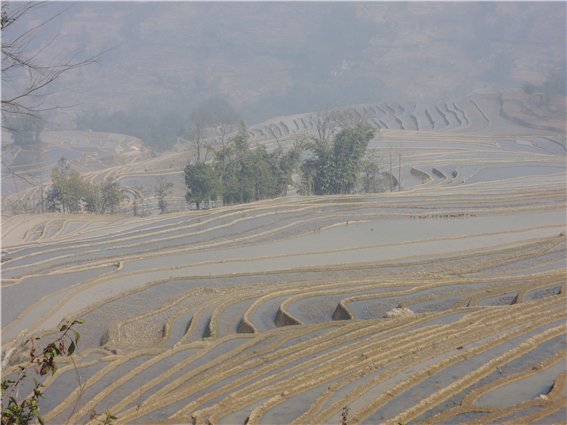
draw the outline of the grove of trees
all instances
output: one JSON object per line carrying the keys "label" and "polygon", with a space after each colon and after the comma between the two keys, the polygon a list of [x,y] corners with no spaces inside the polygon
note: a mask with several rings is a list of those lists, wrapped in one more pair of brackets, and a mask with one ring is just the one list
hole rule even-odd
{"label": "grove of trees", "polygon": [[358,123],[352,126],[345,127],[336,134],[331,142],[328,138],[319,138],[313,139],[307,143],[306,150],[312,153],[312,157],[304,161],[301,166],[303,187],[302,194],[326,195],[333,194],[348,194],[354,192],[356,184],[359,180],[366,151],[369,141],[375,136],[375,128],[363,123]]}
{"label": "grove of trees", "polygon": [[301,150],[296,146],[284,153],[280,147],[269,153],[263,145],[258,145],[252,150],[248,142],[247,128],[241,119],[238,134],[214,150],[213,160],[211,164],[200,163],[188,164],[185,169],[185,180],[188,190],[186,197],[187,202],[195,202],[198,209],[202,202],[221,198],[224,205],[250,202],[265,199],[273,198],[285,195],[288,187],[293,182],[292,174],[299,160]]}
{"label": "grove of trees", "polygon": [[83,211],[87,212],[103,214],[114,214],[119,210],[121,205],[127,198],[123,187],[113,180],[107,180],[98,185],[94,185],[84,181],[79,172],[70,168],[69,163],[62,157],[53,169],[51,175],[52,183],[51,187],[47,190],[45,205],[47,211],[67,213],[75,213]]}
{"label": "grove of trees", "polygon": [[[366,123],[363,117],[332,112],[327,109],[315,117],[316,135],[311,137],[303,136],[296,140],[293,146],[284,150],[276,129],[272,127],[268,129],[276,141],[276,148],[270,153],[263,144],[251,148],[248,141],[248,133],[244,122],[240,119],[239,130],[235,136],[226,140],[222,138],[220,145],[215,148],[207,147],[213,151],[213,158],[210,163],[200,162],[201,155],[197,154],[195,163],[186,165],[184,175],[187,188],[186,202],[195,203],[197,208],[211,200],[222,199],[223,205],[245,203],[284,196],[290,185],[296,185],[292,177],[295,171],[300,174],[302,182],[298,189],[300,195],[348,194],[356,192],[383,192],[382,175],[378,159],[373,150],[372,155],[366,156],[368,143],[376,134],[376,129]],[[200,149],[205,127],[199,127],[199,131],[195,133],[195,148]],[[203,114],[197,116],[202,119]]]}

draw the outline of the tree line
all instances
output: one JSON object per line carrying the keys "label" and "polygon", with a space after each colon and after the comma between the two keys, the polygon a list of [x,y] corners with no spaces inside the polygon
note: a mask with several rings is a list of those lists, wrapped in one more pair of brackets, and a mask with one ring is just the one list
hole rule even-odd
{"label": "tree line", "polygon": [[[275,126],[267,126],[277,146],[269,153],[264,145],[250,146],[245,123],[240,119],[237,135],[227,140],[223,136],[218,147],[206,146],[207,154],[202,162],[200,152],[203,144],[206,120],[201,112],[193,111],[192,117],[196,127],[195,136],[193,141],[196,153],[195,161],[185,166],[184,175],[187,190],[186,199],[188,203],[194,202],[198,210],[202,204],[221,199],[224,205],[243,203],[285,196],[290,185],[298,187],[299,195],[317,195],[348,194],[358,192],[380,192],[384,190],[382,172],[374,151],[367,156],[368,142],[377,135],[377,130],[354,110],[334,111],[327,109],[312,118],[317,131],[315,136],[302,135],[298,137],[290,148],[284,149]],[[296,184],[292,177],[295,171],[301,178],[301,184]],[[206,163],[206,156],[212,152],[212,160]]]}
{"label": "tree line", "polygon": [[45,206],[47,211],[66,213],[88,212],[100,214],[114,214],[119,210],[121,205],[128,197],[123,187],[117,182],[112,179],[106,180],[99,185],[95,185],[84,181],[79,172],[70,168],[70,164],[62,157],[58,162],[57,166],[53,168],[51,176],[52,184],[46,192],[46,197]]}
{"label": "tree line", "polygon": [[[197,210],[204,204],[208,207],[210,201],[222,200],[223,205],[239,204],[285,196],[290,186],[295,186],[299,195],[322,195],[383,192],[387,183],[376,150],[367,150],[369,142],[380,132],[366,122],[366,118],[353,109],[335,111],[327,109],[314,115],[311,119],[316,131],[314,135],[298,134],[293,142],[284,149],[281,130],[272,124],[267,127],[275,143],[275,148],[270,151],[263,144],[250,145],[248,131],[243,119],[236,125],[236,113],[230,106],[217,100],[209,100],[193,110],[189,117],[191,141],[194,147],[194,159],[184,168],[184,178],[187,189],[186,198],[187,203],[195,203]],[[105,180],[99,184],[92,184],[84,181],[79,172],[70,168],[69,162],[62,158],[52,171],[50,188],[46,190],[45,211],[69,213],[86,212],[100,214],[113,214],[119,211],[128,197],[126,189],[113,179]],[[168,209],[167,197],[171,194],[172,183],[160,177],[153,189],[159,210],[163,215]],[[150,191],[138,185],[131,188],[134,195],[131,205],[134,215],[146,215],[145,202]],[[297,184],[293,179],[295,173],[302,181]]]}
{"label": "tree line", "polygon": [[[192,112],[191,116],[194,151],[194,159],[184,168],[184,178],[187,189],[185,198],[187,203],[195,203],[197,210],[213,201],[221,200],[224,205],[246,203],[285,196],[290,186],[296,187],[299,195],[322,195],[383,192],[387,183],[376,150],[367,150],[369,141],[377,135],[378,130],[367,123],[365,117],[359,116],[354,110],[332,111],[327,109],[311,117],[316,131],[312,136],[304,134],[296,136],[294,141],[284,148],[281,131],[273,124],[267,127],[275,143],[275,148],[269,152],[265,145],[257,144],[253,147],[249,142],[249,134],[244,121],[240,120],[235,132],[233,111],[225,110],[220,113],[210,105]],[[50,186],[42,203],[42,211],[68,213],[85,212],[99,214],[116,214],[128,198],[127,189],[111,178],[97,184],[86,183],[78,171],[72,169],[66,158],[62,158],[52,170]],[[154,192],[157,207],[162,214],[168,211],[168,197],[174,184],[159,176],[153,189],[144,189],[139,183],[129,189],[134,195],[131,204],[133,215],[148,215],[145,203],[150,191]],[[295,173],[302,181],[297,184],[293,179]],[[215,146],[207,145],[212,140],[216,140]],[[211,139],[211,133],[217,137]]]}
{"label": "tree line", "polygon": [[237,135],[217,148],[213,148],[213,158],[212,163],[198,162],[199,155],[195,163],[186,165],[184,172],[185,182],[188,189],[186,199],[188,203],[194,202],[199,210],[201,203],[212,200],[222,199],[224,205],[244,203],[283,196],[292,182],[292,174],[300,155],[300,150],[297,145],[286,152],[280,147],[269,153],[264,145],[257,145],[255,149],[251,149],[248,140],[248,134],[244,121],[240,120]]}
{"label": "tree line", "polygon": [[[185,167],[184,176],[187,189],[186,202],[195,204],[198,209],[211,201],[222,200],[223,205],[251,202],[285,195],[290,185],[296,186],[299,195],[317,195],[382,192],[385,188],[385,178],[375,151],[367,152],[368,143],[377,133],[377,129],[369,125],[364,117],[355,109],[332,110],[327,108],[311,117],[317,133],[312,136],[300,135],[292,146],[284,150],[280,138],[282,134],[276,126],[270,125],[268,130],[278,146],[270,152],[262,145],[250,146],[245,123],[237,120],[238,113],[232,105],[220,97],[211,97],[196,106],[184,121],[178,113],[171,113],[159,120],[139,116],[133,113],[115,112],[109,115],[87,114],[76,117],[75,122],[78,128],[88,128],[95,131],[110,131],[135,135],[151,147],[168,148],[178,141],[192,143],[195,158]],[[296,184],[292,177],[295,172],[300,176],[301,183]],[[159,207],[162,213],[166,210],[163,197]],[[139,202],[136,198],[134,210]],[[390,178],[390,191],[393,186]]]}
{"label": "tree line", "polygon": [[[52,170],[51,177],[51,186],[46,190],[45,210],[49,212],[74,213],[85,212],[99,214],[116,214],[123,208],[124,202],[128,200],[127,189],[112,178],[104,180],[99,184],[94,184],[84,181],[80,173],[70,167],[69,163],[65,158],[61,158]],[[162,214],[168,212],[168,203],[167,198],[171,193],[171,189],[174,184],[162,176],[157,176],[155,186],[151,189],[145,188],[139,183],[133,185],[131,191],[135,194],[131,203],[133,215],[138,216],[144,216],[150,213],[146,209],[147,198],[153,190],[157,203],[157,207]]]}
{"label": "tree line", "polygon": [[160,117],[129,111],[118,111],[107,114],[97,112],[77,114],[74,119],[73,122],[78,130],[90,130],[100,132],[127,134],[135,137],[143,141],[145,145],[156,151],[161,152],[172,148],[178,140],[185,132],[185,121],[182,115],[176,112],[171,111]]}
{"label": "tree line", "polygon": [[203,147],[204,140],[211,134],[211,130],[223,137],[227,135],[235,122],[238,112],[230,103],[221,97],[213,96],[202,102],[191,111],[188,122],[185,116],[176,111],[170,111],[162,115],[150,114],[143,111],[144,107],[136,108],[126,111],[117,111],[110,113],[102,113],[98,111],[84,112],[75,116],[73,122],[77,130],[89,130],[100,132],[127,134],[138,138],[147,146],[157,152],[162,152],[172,148],[179,141],[193,140],[201,147],[197,152],[198,156]]}

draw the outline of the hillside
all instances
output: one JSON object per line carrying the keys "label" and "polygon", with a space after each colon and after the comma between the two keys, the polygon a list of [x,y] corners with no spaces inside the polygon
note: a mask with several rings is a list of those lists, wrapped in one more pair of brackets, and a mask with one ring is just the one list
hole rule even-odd
{"label": "hillside", "polygon": [[[52,120],[67,125],[77,111],[93,110],[108,111],[132,108],[151,113],[161,113],[171,109],[184,113],[198,102],[212,95],[222,95],[239,107],[249,123],[257,123],[274,116],[319,110],[327,103],[336,106],[382,101],[436,101],[483,90],[490,91],[520,86],[527,81],[538,85],[565,60],[565,2],[446,3],[421,2],[331,3],[228,3],[212,2],[108,3],[80,2],[59,16],[49,28],[41,28],[35,48],[59,32],[56,42],[42,53],[46,59],[63,50],[84,50],[91,54],[120,46],[105,54],[101,63],[64,75],[52,89],[51,99],[58,99],[59,104],[80,106],[59,110]],[[55,11],[68,5],[57,3],[50,7]],[[42,16],[30,16],[28,24],[36,22]]]}
{"label": "hillside", "polygon": [[[61,358],[57,373],[45,379],[45,399],[40,400],[41,414],[49,424],[89,421],[89,411],[111,411],[118,424],[339,424],[344,406],[350,407],[348,425],[468,423],[561,424],[565,416],[566,270],[565,133],[526,127],[503,117],[498,93],[451,98],[433,103],[385,102],[357,105],[350,113],[364,113],[381,134],[369,142],[385,159],[393,146],[403,154],[392,173],[402,179],[392,192],[326,196],[289,196],[240,205],[212,208],[141,217],[131,215],[58,214],[2,216],[2,324],[3,376],[12,377],[27,347],[26,339],[42,336],[42,345],[56,338],[63,323],[81,317],[81,339],[72,359]],[[136,139],[85,132],[50,133],[50,149],[80,153],[83,147],[93,152],[93,160],[76,162],[94,182],[113,175],[123,184],[151,184],[160,174],[174,179],[192,153],[185,145],[157,157],[145,156]],[[250,141],[273,149],[276,141],[266,133],[266,124],[276,124],[283,144],[292,143],[296,133],[314,134],[313,113],[279,117],[249,128]],[[126,161],[103,168],[95,160],[111,150]],[[18,195],[37,199],[37,185]],[[77,370],[83,387],[77,389]]]}
{"label": "hillside", "polygon": [[[242,2],[53,2],[47,7],[62,14],[38,31],[30,46],[47,60],[63,48],[87,56],[109,49],[100,63],[65,73],[51,85],[45,104],[65,106],[44,114],[51,124],[30,144],[2,133],[1,320],[2,378],[15,379],[30,352],[50,346],[71,322],[81,336],[70,356],[56,357],[57,371],[40,377],[33,369],[15,395],[20,402],[32,392],[33,376],[43,384],[39,412],[47,424],[100,423],[93,411],[116,415],[115,424],[273,425],[339,425],[347,414],[349,425],[519,424],[536,425],[565,423],[567,370],[567,268],[565,82],[566,2]],[[343,195],[306,196],[297,183],[311,181],[307,171],[290,167],[294,184],[285,178],[275,198],[240,204],[186,197],[185,166],[196,163],[197,153],[190,129],[179,124],[193,107],[211,99],[218,117],[200,138],[210,161],[211,147],[236,146],[244,162],[255,163],[249,152],[278,155],[303,142],[302,160],[315,162],[308,142],[321,133],[321,122],[330,119],[327,135],[347,138],[349,123],[365,121],[372,128],[362,171],[352,178],[374,176],[374,185],[354,185]],[[100,186],[116,181],[125,188],[127,198],[114,209],[86,209]],[[64,171],[76,182],[60,190],[61,197],[71,194],[78,208],[43,212],[46,196]],[[357,149],[353,141],[322,151],[341,160],[324,162],[324,172],[340,177],[340,162],[356,161],[344,151]],[[264,161],[247,173],[260,183],[270,179]],[[46,15],[30,15],[18,23],[23,30],[41,24]],[[108,126],[88,126],[93,116]],[[51,173],[62,156],[61,172]],[[146,135],[163,145],[149,146]],[[248,124],[236,127],[237,114]],[[223,192],[238,193],[237,185]]]}

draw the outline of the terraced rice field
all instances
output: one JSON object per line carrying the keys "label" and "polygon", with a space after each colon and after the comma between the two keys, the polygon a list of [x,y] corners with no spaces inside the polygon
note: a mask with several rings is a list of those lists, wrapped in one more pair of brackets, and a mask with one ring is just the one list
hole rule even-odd
{"label": "terraced rice field", "polygon": [[[42,132],[42,151],[38,152],[26,150],[12,146],[3,146],[2,180],[2,207],[3,211],[9,210],[11,205],[19,202],[36,205],[40,202],[42,188],[44,192],[49,188],[52,169],[62,157],[66,158],[74,169],[82,173],[85,179],[91,183],[100,183],[103,179],[112,177],[121,170],[129,169],[133,166],[150,157],[150,152],[139,139],[127,135],[79,131]],[[8,134],[2,134],[3,138],[9,139]],[[132,191],[130,197],[136,194]],[[13,175],[12,170],[17,176]]]}
{"label": "terraced rice field", "polygon": [[[360,106],[383,131],[370,145],[386,153],[390,144],[402,145],[402,191],[363,195],[311,197],[290,196],[251,204],[138,218],[130,216],[50,215],[3,217],[2,310],[2,349],[6,356],[5,376],[15,371],[14,361],[25,349],[21,343],[32,334],[41,335],[44,343],[57,336],[58,325],[75,318],[84,318],[75,366],[64,358],[56,375],[47,378],[41,415],[52,424],[89,420],[90,410],[113,412],[118,423],[227,424],[340,424],[343,406],[350,407],[348,424],[457,424],[563,424],[567,414],[565,361],[567,354],[565,135],[519,127],[498,116],[496,97],[474,96],[430,105],[392,103]],[[287,143],[292,143],[295,131],[314,131],[311,115],[274,119]],[[116,173],[135,182],[137,173],[177,163],[173,153],[145,161]],[[250,128],[251,141],[273,146],[264,124]],[[84,386],[77,390],[77,372]]]}

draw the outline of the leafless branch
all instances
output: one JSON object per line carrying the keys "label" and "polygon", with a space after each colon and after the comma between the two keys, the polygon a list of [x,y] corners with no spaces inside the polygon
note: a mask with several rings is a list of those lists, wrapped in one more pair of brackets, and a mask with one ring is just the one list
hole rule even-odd
{"label": "leafless branch", "polygon": [[193,143],[195,147],[197,155],[196,162],[200,162],[200,154],[206,135],[206,130],[212,123],[212,118],[210,113],[202,108],[199,108],[192,111],[189,117],[194,129]]}
{"label": "leafless branch", "polygon": [[1,161],[1,164],[14,176],[18,176],[16,177],[20,178],[32,186],[34,186],[34,184],[30,182],[22,175],[14,171],[3,161]]}
{"label": "leafless branch", "polygon": [[270,135],[274,138],[280,150],[284,151],[283,150],[282,146],[277,134],[279,130],[281,136],[283,136],[283,134],[280,128],[275,124],[271,123],[267,126],[267,130]]}
{"label": "leafless branch", "polygon": [[[7,38],[15,23],[29,13],[46,7],[50,2],[30,2],[11,10],[12,4],[7,2],[2,4],[1,20],[2,40],[1,50],[2,56],[2,128],[11,129],[10,118],[25,115],[30,115],[40,119],[39,113],[64,107],[77,106],[45,105],[46,98],[50,93],[45,93],[44,89],[60,77],[63,73],[95,63],[99,62],[103,54],[120,46],[113,47],[86,59],[79,58],[83,51],[77,50],[69,52],[63,51],[57,54],[48,63],[41,63],[40,55],[55,42],[58,36],[54,37],[46,43],[37,51],[31,53],[30,44],[35,38],[37,30],[64,13],[68,8],[38,24],[11,39]],[[18,84],[20,80],[26,80],[22,85]]]}

